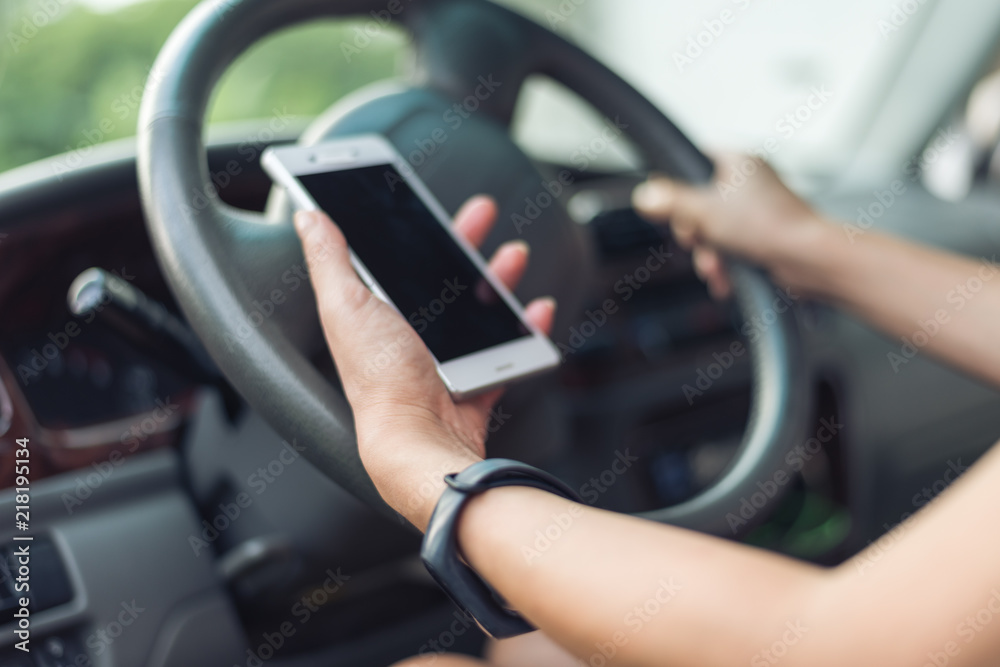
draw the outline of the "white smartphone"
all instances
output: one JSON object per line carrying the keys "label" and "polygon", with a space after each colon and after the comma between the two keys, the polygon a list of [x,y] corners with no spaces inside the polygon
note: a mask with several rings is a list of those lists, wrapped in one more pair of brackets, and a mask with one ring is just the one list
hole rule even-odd
{"label": "white smartphone", "polygon": [[397,310],[414,327],[434,357],[440,377],[454,396],[462,398],[557,366],[561,356],[551,340],[529,323],[518,300],[491,274],[479,252],[453,231],[448,214],[389,142],[379,135],[363,135],[305,147],[295,146],[271,148],[264,152],[261,164],[276,182],[286,188],[295,205],[302,210],[324,210],[338,225],[347,239],[354,269],[374,294]]}

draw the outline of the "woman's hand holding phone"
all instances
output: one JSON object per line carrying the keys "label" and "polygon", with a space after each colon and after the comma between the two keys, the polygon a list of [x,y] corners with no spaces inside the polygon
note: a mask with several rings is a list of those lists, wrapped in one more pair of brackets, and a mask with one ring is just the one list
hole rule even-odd
{"label": "woman's hand holding phone", "polygon": [[[353,410],[361,459],[383,499],[423,532],[444,486],[443,475],[461,470],[484,457],[486,429],[490,411],[503,391],[498,389],[456,404],[437,372],[432,356],[415,330],[391,307],[374,296],[354,272],[344,235],[324,213],[300,210],[295,219],[314,287],[322,325],[348,400]],[[477,197],[467,202],[455,218],[456,230],[478,248],[494,224],[498,209],[490,198]],[[517,240],[500,247],[489,263],[490,270],[505,285],[513,290],[522,277],[528,261],[528,246]],[[538,299],[525,309],[530,322],[547,334],[551,329],[556,305],[553,299]]]}

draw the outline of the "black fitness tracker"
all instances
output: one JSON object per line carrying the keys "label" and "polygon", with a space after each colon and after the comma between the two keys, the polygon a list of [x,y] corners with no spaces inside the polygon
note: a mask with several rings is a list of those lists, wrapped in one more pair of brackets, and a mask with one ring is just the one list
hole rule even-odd
{"label": "black fitness tracker", "polygon": [[470,568],[461,561],[457,543],[456,526],[463,507],[470,498],[489,489],[506,486],[525,486],[541,489],[577,502],[582,502],[577,493],[557,478],[543,471],[523,463],[506,459],[487,459],[470,466],[460,473],[450,474],[445,477],[447,487],[435,507],[422,544],[421,555],[424,564],[434,579],[456,605],[477,620],[484,630],[494,638],[504,638],[522,634],[536,630],[523,617],[503,605],[494,591]]}

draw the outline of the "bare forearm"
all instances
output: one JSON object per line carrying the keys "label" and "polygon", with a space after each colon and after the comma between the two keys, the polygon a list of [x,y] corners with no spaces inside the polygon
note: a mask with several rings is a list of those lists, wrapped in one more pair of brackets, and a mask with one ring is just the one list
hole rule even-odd
{"label": "bare forearm", "polygon": [[533,623],[588,664],[596,664],[614,652],[620,664],[728,666],[747,663],[784,639],[792,652],[808,631],[810,609],[828,576],[824,570],[747,547],[687,531],[580,506],[537,490],[513,487],[493,490],[471,502],[460,525],[460,545],[472,565]]}
{"label": "bare forearm", "polygon": [[968,258],[886,235],[870,233],[850,238],[835,223],[826,223],[821,229],[794,247],[786,245],[783,257],[776,262],[784,267],[783,277],[796,287],[821,298],[834,302],[856,313],[892,337],[899,344],[886,358],[887,367],[899,372],[918,354],[929,353],[993,383],[1000,384],[1000,269],[984,258]]}
{"label": "bare forearm", "polygon": [[994,619],[1000,584],[995,565],[1000,543],[984,508],[998,506],[1000,492],[995,481],[1000,470],[1000,450],[994,450],[932,505],[853,559],[828,571],[716,538],[577,505],[534,489],[511,487],[492,490],[470,502],[459,526],[459,543],[472,566],[543,632],[588,664],[727,666],[742,664],[820,667],[865,664],[899,667],[948,658],[949,666],[972,667],[995,664],[1000,646],[1000,626]]}

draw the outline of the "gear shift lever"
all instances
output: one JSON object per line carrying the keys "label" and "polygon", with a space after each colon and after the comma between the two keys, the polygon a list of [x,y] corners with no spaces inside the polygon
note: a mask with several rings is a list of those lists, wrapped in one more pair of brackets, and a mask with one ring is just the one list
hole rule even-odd
{"label": "gear shift lever", "polygon": [[95,316],[137,347],[166,360],[172,367],[183,375],[198,382],[215,384],[219,379],[219,372],[192,331],[160,303],[152,299],[130,283],[113,274],[98,268],[91,268],[80,274],[71,284],[68,295],[69,310],[78,317]]}

